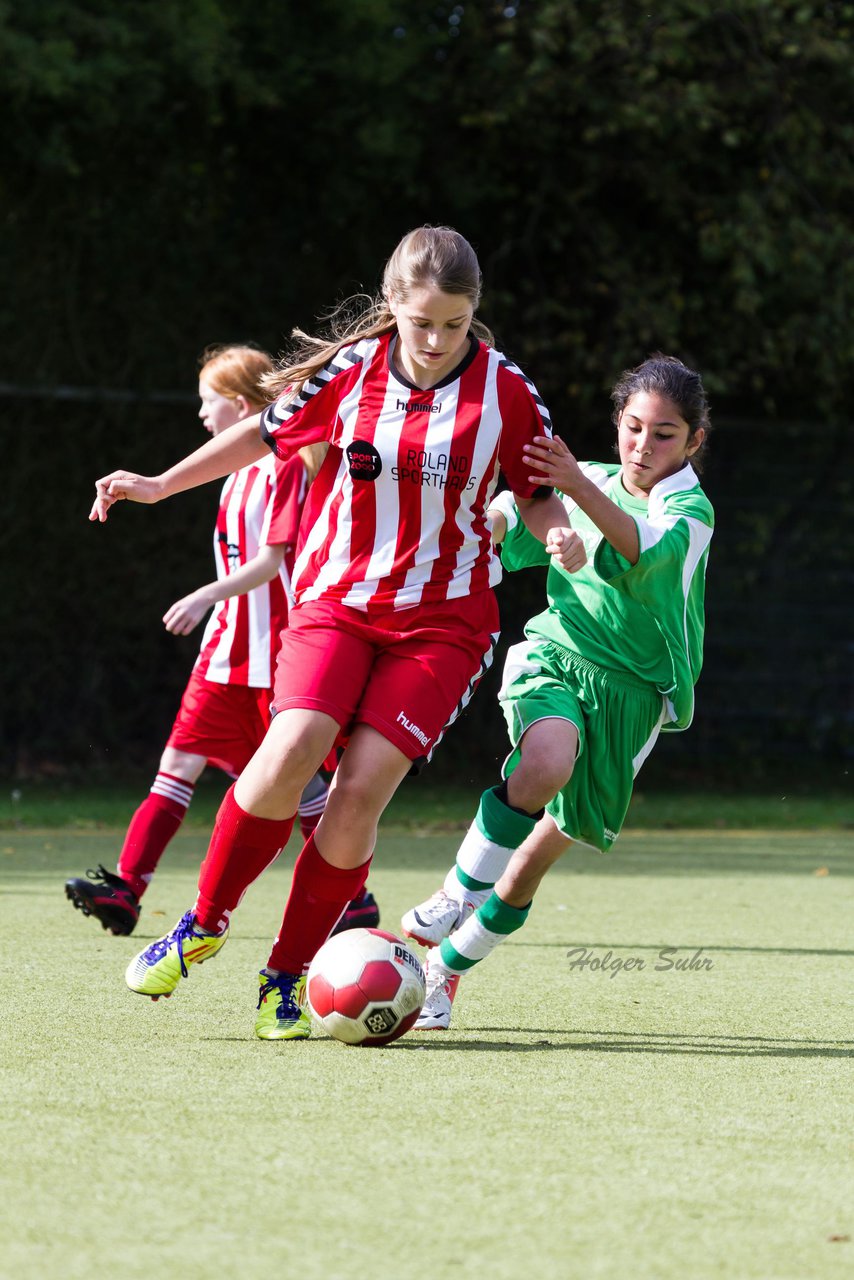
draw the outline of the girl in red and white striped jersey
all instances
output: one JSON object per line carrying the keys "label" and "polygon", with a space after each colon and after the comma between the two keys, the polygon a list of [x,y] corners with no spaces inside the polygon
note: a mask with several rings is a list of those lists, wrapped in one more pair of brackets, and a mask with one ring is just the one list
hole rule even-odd
{"label": "girl in red and white striped jersey", "polygon": [[[118,860],[118,876],[101,869],[67,882],[66,893],[75,904],[116,934],[130,934],[139,916],[139,903],[168,844],[184,820],[198,779],[208,763],[236,778],[263,739],[270,722],[273,676],[281,633],[286,625],[297,534],[305,495],[327,449],[316,444],[282,462],[271,455],[230,475],[222,490],[213,541],[217,578],[171,605],[163,619],[166,629],[176,635],[189,635],[213,606],[199,653],[150,791],[130,822]],[[214,438],[260,410],[268,399],[260,380],[274,368],[269,354],[248,346],[210,347],[202,357],[199,378],[200,412],[204,427]],[[298,810],[306,839],[319,821],[329,789],[320,772],[307,786]]]}
{"label": "girl in red and white striped jersey", "polygon": [[566,525],[564,508],[552,491],[540,491],[529,479],[522,448],[551,430],[548,412],[527,376],[493,347],[489,333],[474,317],[482,284],[476,254],[463,236],[448,228],[421,227],[405,236],[387,263],[380,296],[339,308],[325,337],[295,333],[300,345],[266,385],[279,397],[275,404],[156,478],[116,471],[100,480],[90,518],[102,520],[118,499],[154,502],[255,460],[268,444],[280,458],[319,440],[331,446],[309,496],[294,576],[295,606],[280,652],[271,729],[220,808],[194,906],[172,932],[132,961],[125,978],[132,989],[154,996],[171,993],[189,964],[214,954],[225,941],[230,913],[288,836],[302,788],[342,732],[348,738],[323,818],[297,860],[283,924],[261,978],[256,1033],[263,1039],[302,1038],[310,1028],[300,1005],[304,971],[345,907],[365,883],[381,813],[415,761],[428,759],[448,726],[465,706],[490,659],[499,624],[493,588],[501,576],[485,514],[501,470],[527,525],[567,569],[584,564],[584,546]]}

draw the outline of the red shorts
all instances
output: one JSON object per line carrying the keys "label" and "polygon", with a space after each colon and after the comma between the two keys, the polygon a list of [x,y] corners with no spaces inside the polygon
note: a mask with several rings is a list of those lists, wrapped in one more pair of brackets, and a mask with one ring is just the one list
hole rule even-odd
{"label": "red shorts", "polygon": [[236,777],[243,770],[264,738],[271,719],[270,705],[271,690],[211,682],[192,672],[186,688],[167,745],[181,751],[205,757],[213,765]]}
{"label": "red shorts", "polygon": [[337,721],[345,735],[361,722],[372,726],[411,760],[429,759],[447,727],[466,706],[480,678],[490,664],[499,629],[498,608],[491,589],[468,597],[393,611],[362,611],[329,600],[309,601],[291,610],[277,661],[273,707],[276,712],[296,708],[321,710]]}

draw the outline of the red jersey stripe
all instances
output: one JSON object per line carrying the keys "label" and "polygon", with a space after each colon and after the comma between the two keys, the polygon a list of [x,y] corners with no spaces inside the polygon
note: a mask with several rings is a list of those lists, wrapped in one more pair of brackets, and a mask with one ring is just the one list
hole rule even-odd
{"label": "red jersey stripe", "polygon": [[203,677],[215,683],[246,685],[259,688],[271,688],[281,633],[287,622],[288,600],[301,514],[307,488],[305,467],[298,455],[285,462],[270,457],[230,475],[223,485],[214,536],[214,553],[218,580],[223,580],[256,556],[263,545],[285,545],[286,551],[280,571],[272,580],[242,595],[230,597],[215,607],[207,623],[195,669]]}
{"label": "red jersey stripe", "polygon": [[419,603],[457,597],[493,586],[501,579],[500,564],[491,547],[484,513],[502,472],[517,497],[533,496],[522,454],[523,445],[537,435],[552,433],[549,415],[531,382],[504,356],[471,338],[469,354],[448,377],[427,392],[413,387],[399,374],[394,362],[396,331],[345,347],[290,400],[287,396],[262,414],[262,429],[277,454],[287,454],[309,440],[329,439],[332,452],[313,487],[306,514],[306,531],[294,571],[296,599],[334,598],[356,608],[406,608]]}

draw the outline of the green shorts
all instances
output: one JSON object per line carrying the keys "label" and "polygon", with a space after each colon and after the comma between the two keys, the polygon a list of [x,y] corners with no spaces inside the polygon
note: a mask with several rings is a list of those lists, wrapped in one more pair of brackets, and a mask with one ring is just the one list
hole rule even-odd
{"label": "green shorts", "polygon": [[665,717],[665,701],[655,687],[627,673],[609,671],[544,638],[532,637],[508,649],[499,697],[513,748],[502,769],[506,779],[520,762],[519,744],[526,730],[540,720],[554,718],[572,721],[579,731],[578,753],[570,781],[545,808],[561,831],[570,838],[606,852],[620,833],[631,799],[634,778],[654,746]]}

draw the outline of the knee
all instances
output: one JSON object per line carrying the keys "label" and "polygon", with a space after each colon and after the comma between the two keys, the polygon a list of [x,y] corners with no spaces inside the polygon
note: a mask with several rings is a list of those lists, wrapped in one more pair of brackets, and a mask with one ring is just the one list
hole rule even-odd
{"label": "knee", "polygon": [[543,806],[564,788],[572,775],[577,744],[577,731],[574,725],[561,721],[549,720],[540,722],[529,729],[521,741],[519,762],[508,780],[508,788],[512,804],[533,811]]}
{"label": "knee", "polygon": [[560,756],[544,756],[536,754],[526,758],[524,754],[519,764],[508,779],[508,794],[511,804],[532,812],[541,808],[557,795],[566,785],[572,774],[573,760]]}
{"label": "knee", "polygon": [[267,791],[277,791],[283,788],[290,790],[294,789],[301,794],[304,788],[315,772],[310,754],[300,742],[289,744],[287,751],[268,734],[256,751],[245,773],[250,776]]}
{"label": "knee", "polygon": [[286,775],[292,778],[301,777],[303,787],[313,778],[328,752],[329,731],[325,722],[283,713],[275,717],[253,759],[268,773]]}

